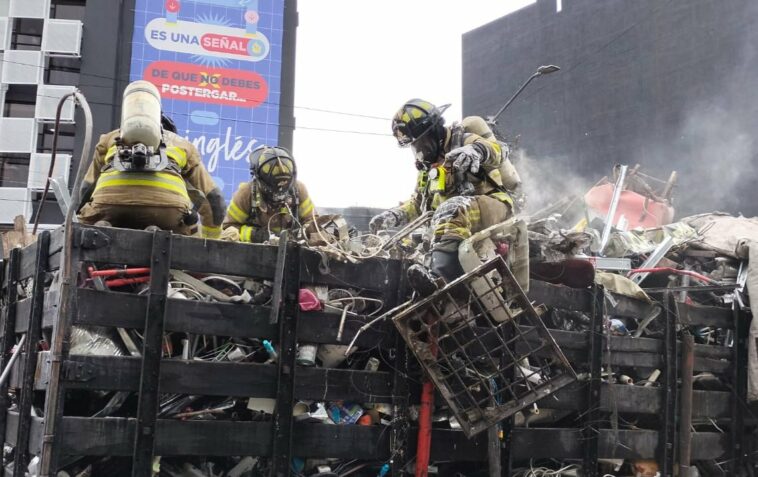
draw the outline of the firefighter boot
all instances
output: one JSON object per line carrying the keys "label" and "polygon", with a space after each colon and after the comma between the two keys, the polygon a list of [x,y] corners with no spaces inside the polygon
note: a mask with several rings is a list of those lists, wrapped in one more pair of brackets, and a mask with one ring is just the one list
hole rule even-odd
{"label": "firefighter boot", "polygon": [[431,264],[429,269],[419,264],[415,264],[408,268],[408,277],[411,287],[420,295],[425,297],[430,295],[443,286],[459,277],[464,273],[458,258],[458,241],[445,241],[436,245],[431,254]]}

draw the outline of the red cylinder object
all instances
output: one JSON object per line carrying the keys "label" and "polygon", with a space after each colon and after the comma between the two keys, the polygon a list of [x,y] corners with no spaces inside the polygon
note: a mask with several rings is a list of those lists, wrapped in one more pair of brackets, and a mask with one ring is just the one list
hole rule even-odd
{"label": "red cylinder object", "polygon": [[129,285],[149,282],[151,276],[142,276],[144,277],[126,278],[122,278],[109,280],[104,283],[109,287],[119,287]]}
{"label": "red cylinder object", "polygon": [[434,386],[430,379],[426,379],[423,383],[421,396],[421,400],[419,414],[419,425],[415,471],[415,477],[427,477],[430,455],[432,424],[432,410],[434,402]]}
{"label": "red cylinder object", "polygon": [[373,425],[372,424],[372,417],[368,414],[364,414],[364,415],[360,417],[358,421],[358,425],[367,426]]}
{"label": "red cylinder object", "polygon": [[94,267],[89,267],[88,270],[90,277],[109,277],[118,276],[137,275],[146,274],[150,273],[150,268],[122,268],[99,270],[95,270]]}
{"label": "red cylinder object", "polygon": [[[641,194],[628,190],[623,190],[620,195],[613,223],[616,224],[622,214],[628,222],[627,229],[644,228],[655,228],[672,222],[674,214],[674,209],[665,203],[649,200]],[[610,183],[594,187],[587,192],[584,198],[587,206],[595,215],[605,218],[608,213],[613,195],[614,185]]]}

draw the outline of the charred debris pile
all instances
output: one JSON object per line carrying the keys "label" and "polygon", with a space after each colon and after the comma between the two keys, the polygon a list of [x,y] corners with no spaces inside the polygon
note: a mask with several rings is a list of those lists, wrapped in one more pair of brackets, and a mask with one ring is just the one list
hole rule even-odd
{"label": "charred debris pile", "polygon": [[[749,465],[755,417],[749,401],[757,396],[755,339],[749,328],[749,295],[758,285],[758,273],[750,258],[758,249],[758,220],[713,212],[675,220],[672,199],[675,173],[665,182],[646,176],[636,167],[616,166],[611,177],[530,215],[522,214],[465,241],[459,254],[467,274],[427,298],[415,297],[405,284],[403,268],[424,258],[426,218],[386,236],[350,233],[336,216],[320,221],[315,244],[282,259],[282,244],[260,245],[222,244],[230,249],[205,255],[224,264],[193,268],[180,262],[200,264],[203,257],[176,257],[204,241],[174,238],[172,262],[165,275],[168,309],[154,352],[160,362],[160,389],[153,388],[159,434],[148,446],[154,474],[164,476],[264,476],[281,463],[270,446],[284,445],[287,471],[299,476],[395,475],[413,469],[421,429],[430,428],[431,452],[426,470],[444,475],[486,475],[498,466],[518,476],[601,475],[670,475],[674,467],[691,475],[733,475]],[[57,458],[58,468],[70,476],[128,475],[134,446],[146,445],[131,432],[119,442],[69,423],[97,420],[106,429],[136,420],[146,399],[139,369],[153,340],[144,327],[145,309],[154,293],[156,267],[149,268],[150,234],[139,230],[133,243],[120,242],[127,230],[83,227],[78,237],[74,288],[77,318],[66,318],[69,339],[63,362],[73,362],[58,389],[46,389],[45,374],[56,370],[43,367],[27,383],[25,370],[15,370],[9,383],[9,413],[29,408],[33,424],[50,409],[56,410],[57,431],[77,429]],[[5,285],[5,308],[30,299],[42,285],[52,304],[63,287],[54,265],[55,233],[46,274],[21,277],[17,289]],[[240,435],[215,434],[213,446],[191,436],[165,423],[172,420],[191,425],[246,423]],[[6,437],[5,464],[36,472],[41,458],[17,449]],[[54,339],[52,320],[42,319],[37,359],[44,362]],[[286,334],[287,314],[297,316],[296,334]],[[139,258],[120,261],[114,258],[144,246]],[[289,443],[273,430],[288,425]],[[292,388],[282,394],[282,384],[293,373]],[[48,402],[58,396],[63,409],[51,408]],[[299,271],[294,285],[281,276]],[[430,404],[423,388],[437,390]],[[235,259],[229,252],[255,250]],[[259,264],[240,266],[252,256]],[[100,437],[103,445],[85,442]]]}

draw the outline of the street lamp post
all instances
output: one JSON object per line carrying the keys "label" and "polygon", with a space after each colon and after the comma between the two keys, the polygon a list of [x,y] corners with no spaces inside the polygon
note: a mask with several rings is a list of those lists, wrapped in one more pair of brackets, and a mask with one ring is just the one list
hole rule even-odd
{"label": "street lamp post", "polygon": [[498,111],[494,116],[489,116],[487,119],[487,123],[491,125],[495,125],[499,117],[509,105],[513,102],[532,80],[540,76],[550,74],[560,70],[560,67],[553,65],[543,65],[538,68],[536,72],[529,77],[513,95]]}

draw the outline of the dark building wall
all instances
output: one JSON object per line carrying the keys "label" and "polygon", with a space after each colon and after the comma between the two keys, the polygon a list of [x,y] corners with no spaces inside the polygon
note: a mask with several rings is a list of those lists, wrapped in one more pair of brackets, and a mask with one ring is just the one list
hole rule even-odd
{"label": "dark building wall", "polygon": [[758,15],[758,3],[753,0],[563,0],[563,10],[557,13],[555,0],[540,0],[535,4],[463,35],[463,108],[465,114],[492,115],[540,64],[558,64],[563,71],[535,80],[501,117],[498,128],[511,138],[516,138],[530,157],[527,181],[546,182],[559,188],[577,183],[564,176],[572,172],[591,183],[609,173],[613,163],[641,164],[649,172],[665,178],[673,168],[681,174],[676,196],[679,215],[716,209],[758,215],[758,191],[754,186],[758,123],[758,96],[754,94],[758,73],[758,32],[755,26]]}

